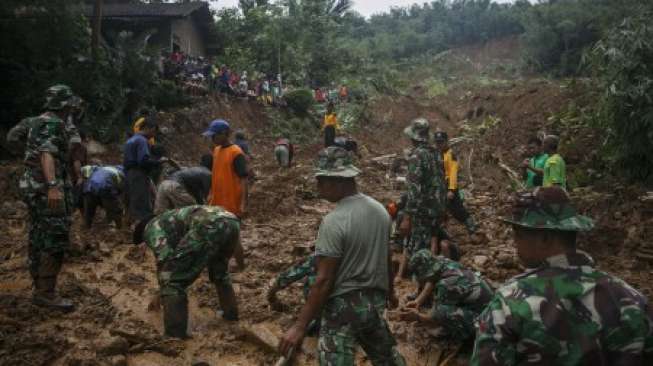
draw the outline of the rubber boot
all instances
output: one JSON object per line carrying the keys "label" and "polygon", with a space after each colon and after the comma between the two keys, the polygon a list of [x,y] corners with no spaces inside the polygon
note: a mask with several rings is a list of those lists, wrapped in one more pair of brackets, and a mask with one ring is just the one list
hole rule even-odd
{"label": "rubber boot", "polygon": [[164,331],[166,336],[184,339],[188,337],[187,331],[188,321],[188,302],[186,296],[161,296],[161,302],[163,306],[164,318]]}
{"label": "rubber boot", "polygon": [[223,285],[215,284],[216,291],[218,295],[220,306],[223,311],[222,317],[226,320],[231,321],[239,321],[238,306],[236,297],[232,285]]}
{"label": "rubber boot", "polygon": [[68,299],[58,296],[55,291],[56,283],[56,278],[39,278],[35,283],[35,291],[32,300],[33,304],[39,306],[47,307],[60,310],[66,312],[71,312],[75,310],[75,305]]}

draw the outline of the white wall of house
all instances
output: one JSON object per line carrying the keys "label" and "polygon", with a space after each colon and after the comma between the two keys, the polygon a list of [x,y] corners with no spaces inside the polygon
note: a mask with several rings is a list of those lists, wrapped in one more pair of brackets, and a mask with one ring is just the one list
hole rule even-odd
{"label": "white wall of house", "polygon": [[171,26],[171,32],[175,41],[178,41],[181,50],[185,53],[192,56],[206,56],[206,51],[201,33],[189,16],[186,18],[173,20]]}

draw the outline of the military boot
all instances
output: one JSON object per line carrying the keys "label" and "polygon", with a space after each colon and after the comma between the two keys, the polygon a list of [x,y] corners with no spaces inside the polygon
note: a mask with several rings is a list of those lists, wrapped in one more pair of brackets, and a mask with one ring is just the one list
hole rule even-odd
{"label": "military boot", "polygon": [[56,309],[66,312],[71,312],[75,310],[75,305],[69,300],[58,296],[55,291],[56,283],[56,278],[40,278],[35,281],[35,287],[32,302],[34,305]]}
{"label": "military boot", "polygon": [[238,321],[239,319],[237,297],[236,299],[235,293],[231,285],[223,285],[216,283],[214,284],[218,295],[220,306],[223,312],[222,316],[225,320],[232,321]]}
{"label": "military boot", "polygon": [[74,305],[70,300],[57,296],[56,291],[57,277],[60,271],[62,264],[63,256],[54,256],[46,254],[41,254],[38,267],[37,275],[34,279],[34,289],[32,303],[38,306],[48,307],[66,312],[70,312],[76,310]]}
{"label": "military boot", "polygon": [[166,336],[184,339],[189,337],[187,333],[188,319],[188,304],[186,296],[161,296],[161,302],[163,306],[164,316],[164,327]]}

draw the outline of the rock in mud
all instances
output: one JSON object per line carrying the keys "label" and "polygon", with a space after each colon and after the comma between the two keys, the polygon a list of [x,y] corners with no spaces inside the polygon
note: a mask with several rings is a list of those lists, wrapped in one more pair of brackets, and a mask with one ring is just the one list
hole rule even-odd
{"label": "rock in mud", "polygon": [[127,360],[125,356],[123,355],[118,355],[111,357],[111,359],[109,361],[111,366],[127,366]]}
{"label": "rock in mud", "polygon": [[129,349],[129,344],[127,340],[121,337],[117,336],[111,336],[107,338],[102,338],[95,344],[98,355],[106,356],[125,355]]}
{"label": "rock in mud", "polygon": [[486,256],[482,255],[478,255],[473,257],[473,264],[480,268],[484,267],[485,265],[489,260],[490,259]]}

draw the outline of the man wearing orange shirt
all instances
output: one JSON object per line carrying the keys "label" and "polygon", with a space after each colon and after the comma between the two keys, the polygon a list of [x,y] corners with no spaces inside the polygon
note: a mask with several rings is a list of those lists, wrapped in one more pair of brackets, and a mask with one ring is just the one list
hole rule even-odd
{"label": "man wearing orange shirt", "polygon": [[[230,139],[232,131],[228,122],[222,119],[218,119],[213,121],[203,135],[211,138],[214,144],[211,188],[208,200],[208,205],[221,206],[242,220],[247,214],[248,192],[248,169],[245,155],[239,146],[232,143]],[[238,245],[234,254],[240,268],[244,269],[242,246]]]}

